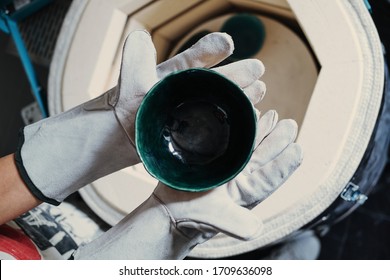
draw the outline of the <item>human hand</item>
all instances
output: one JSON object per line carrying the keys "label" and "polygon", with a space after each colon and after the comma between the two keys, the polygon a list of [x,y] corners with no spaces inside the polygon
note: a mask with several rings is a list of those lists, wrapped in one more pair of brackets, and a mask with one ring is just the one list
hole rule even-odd
{"label": "human hand", "polygon": [[[300,146],[294,143],[297,133],[297,126],[294,120],[283,120],[279,122],[276,111],[270,111],[258,120],[258,127],[255,147],[251,159],[243,171],[235,178],[226,184],[206,192],[193,193],[174,190],[160,183],[148,199],[116,225],[93,242],[82,247],[74,254],[75,259],[182,259],[198,244],[204,242],[219,232],[244,240],[251,239],[262,232],[262,220],[253,214],[250,210],[276,190],[297,169],[302,159],[302,152]],[[261,100],[265,91],[265,85],[259,79],[264,71],[263,65],[257,60],[246,60],[237,62],[229,65],[214,69],[237,83],[245,92],[254,105]]]}
{"label": "human hand", "polygon": [[258,121],[257,145],[250,161],[243,171],[235,178],[226,184],[205,192],[194,193],[174,190],[160,183],[148,199],[116,225],[96,240],[78,249],[74,255],[75,259],[183,259],[197,245],[206,241],[221,232],[233,237],[245,240],[254,238],[262,233],[262,220],[250,210],[281,186],[298,167],[302,160],[302,152],[300,146],[294,143],[297,132],[297,124],[291,120],[283,120],[278,123],[276,111],[269,111]]}
{"label": "human hand", "polygon": [[197,193],[178,191],[159,183],[153,194],[154,198],[165,207],[176,228],[189,237],[197,239],[197,243],[201,243],[215,235],[216,233],[221,232],[233,237],[246,240],[252,238],[261,233],[262,227],[262,221],[254,214],[250,210],[262,201],[284,183],[302,162],[302,152],[300,146],[294,142],[297,134],[297,124],[292,120],[282,120],[278,122],[278,117],[276,111],[269,111],[258,121],[258,133],[256,139],[257,145],[254,150],[251,159],[243,171],[237,177],[225,184],[209,191]]}
{"label": "human hand", "polygon": [[[216,32],[206,35],[190,48],[168,60],[156,66],[156,52],[150,36],[147,32],[138,31],[130,34],[124,44],[120,74],[117,86],[101,97],[97,98],[95,102],[89,102],[84,108],[88,110],[101,109],[108,105],[112,107],[119,122],[124,129],[131,143],[135,148],[135,119],[137,111],[146,93],[151,89],[153,85],[166,76],[177,71],[193,68],[210,68],[217,64],[232,54],[234,49],[233,41],[228,34]],[[264,82],[258,80],[264,74],[264,66],[259,60],[253,59],[248,59],[222,67],[212,68],[214,71],[218,72],[239,85],[253,102],[257,102],[263,97],[266,90]]]}
{"label": "human hand", "polygon": [[[15,155],[16,162],[20,175],[32,194],[40,200],[53,204],[60,204],[67,196],[95,180],[124,168],[140,162],[134,144],[134,123],[137,110],[143,98],[150,88],[160,79],[174,71],[197,67],[211,67],[224,59],[232,53],[234,48],[233,43],[229,35],[222,33],[213,33],[206,36],[188,50],[156,66],[156,52],[150,36],[146,31],[135,31],[128,36],[123,49],[121,69],[117,86],[100,96],[65,112],[25,127],[21,136],[21,144]],[[264,70],[263,65],[257,60],[246,60],[215,69],[235,82],[247,92],[248,96],[254,98],[254,92],[265,93],[265,84],[258,80]]]}

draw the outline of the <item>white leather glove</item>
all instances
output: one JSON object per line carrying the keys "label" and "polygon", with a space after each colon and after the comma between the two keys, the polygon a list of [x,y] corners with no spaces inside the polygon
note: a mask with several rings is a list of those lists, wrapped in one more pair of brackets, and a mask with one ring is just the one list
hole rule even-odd
{"label": "white leather glove", "polygon": [[[137,110],[144,96],[157,81],[173,71],[197,67],[210,67],[220,62],[233,52],[233,42],[229,35],[222,33],[213,33],[206,36],[188,50],[161,64],[156,67],[156,52],[150,36],[146,31],[135,31],[129,35],[124,45],[120,75],[117,86],[96,98],[65,112],[25,127],[20,136],[20,144],[15,156],[16,163],[21,177],[34,195],[42,201],[57,205],[73,192],[97,179],[126,167],[140,162],[134,144],[134,122]],[[257,80],[265,69],[258,60],[249,60],[219,69],[229,76],[248,92],[248,96],[253,96],[253,92],[261,91],[265,92],[264,84]]]}
{"label": "white leather glove", "polygon": [[209,191],[196,193],[177,191],[159,183],[151,196],[141,205],[116,225],[97,239],[75,251],[74,259],[183,259],[198,244],[204,242],[219,232],[244,240],[249,240],[262,233],[262,220],[249,210],[262,201],[280,186],[296,169],[300,165],[302,158],[302,152],[300,146],[294,142],[297,134],[297,124],[291,120],[283,120],[277,123],[277,115],[275,111],[269,111],[258,122],[257,146],[248,165],[236,178],[224,185]]}

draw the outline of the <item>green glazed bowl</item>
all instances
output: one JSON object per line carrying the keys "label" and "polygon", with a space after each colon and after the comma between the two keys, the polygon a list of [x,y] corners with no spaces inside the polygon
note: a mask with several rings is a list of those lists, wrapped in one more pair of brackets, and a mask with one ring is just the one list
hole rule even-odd
{"label": "green glazed bowl", "polygon": [[256,117],[251,103],[244,93],[237,85],[218,73],[207,69],[195,68],[174,73],[161,80],[148,92],[140,106],[136,118],[135,131],[137,151],[147,171],[154,177],[171,188],[179,190],[195,192],[208,190],[221,185],[234,178],[245,166],[251,157],[256,133]]}

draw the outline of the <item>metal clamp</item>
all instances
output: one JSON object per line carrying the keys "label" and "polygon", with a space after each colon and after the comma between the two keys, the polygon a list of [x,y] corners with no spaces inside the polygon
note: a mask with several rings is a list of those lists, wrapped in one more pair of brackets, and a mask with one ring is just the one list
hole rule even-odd
{"label": "metal clamp", "polygon": [[365,203],[364,202],[369,198],[367,196],[359,191],[359,186],[349,182],[347,186],[345,187],[340,196],[343,199],[346,201],[353,202],[355,202],[361,205]]}

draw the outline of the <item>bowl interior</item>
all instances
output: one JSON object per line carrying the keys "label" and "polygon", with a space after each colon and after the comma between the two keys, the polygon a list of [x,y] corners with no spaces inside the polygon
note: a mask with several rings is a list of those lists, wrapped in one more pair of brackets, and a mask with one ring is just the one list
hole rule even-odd
{"label": "bowl interior", "polygon": [[253,147],[256,131],[256,119],[252,105],[241,89],[235,84],[214,71],[205,69],[189,69],[168,76],[156,84],[147,94],[138,111],[136,121],[136,144],[139,155],[146,169],[151,175],[172,188],[188,191],[203,191],[220,185],[230,180],[240,172],[249,160]]}

